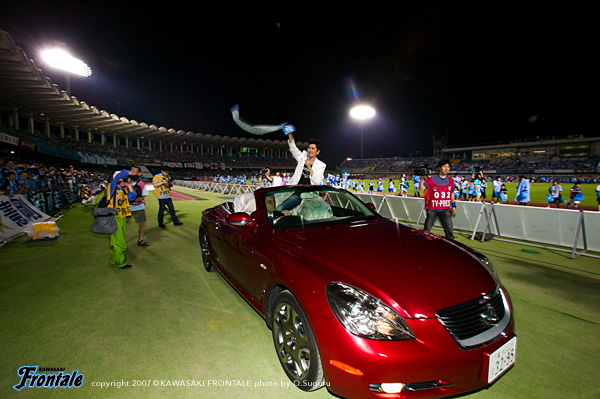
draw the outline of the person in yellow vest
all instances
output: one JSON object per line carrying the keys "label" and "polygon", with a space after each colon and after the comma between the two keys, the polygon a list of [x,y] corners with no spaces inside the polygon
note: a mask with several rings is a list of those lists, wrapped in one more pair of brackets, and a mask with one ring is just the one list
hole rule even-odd
{"label": "person in yellow vest", "polygon": [[171,185],[168,174],[168,168],[163,166],[160,173],[154,176],[152,181],[154,188],[154,192],[159,202],[158,219],[158,223],[159,227],[163,228],[167,227],[163,224],[164,216],[165,207],[169,208],[169,213],[175,226],[183,225],[183,223],[179,221],[176,215],[171,196]]}
{"label": "person in yellow vest", "polygon": [[114,174],[113,179],[108,185],[106,189],[108,203],[108,207],[119,209],[116,218],[118,229],[114,234],[109,235],[110,253],[109,265],[118,269],[127,269],[132,267],[127,261],[126,224],[126,218],[131,215],[129,201],[135,200],[136,194],[131,181],[128,170],[123,170]]}

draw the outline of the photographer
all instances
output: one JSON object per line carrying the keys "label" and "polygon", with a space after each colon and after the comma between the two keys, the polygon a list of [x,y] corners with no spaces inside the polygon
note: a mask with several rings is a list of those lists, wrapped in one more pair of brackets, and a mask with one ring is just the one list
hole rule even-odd
{"label": "photographer", "polygon": [[161,173],[154,176],[152,181],[154,188],[154,192],[156,195],[159,202],[158,221],[159,227],[163,228],[167,227],[163,224],[165,207],[167,207],[172,220],[175,226],[184,225],[177,218],[171,196],[171,190],[172,184],[168,172],[169,172],[167,167],[161,167]]}
{"label": "photographer", "polygon": [[143,240],[146,228],[145,198],[147,195],[147,190],[146,183],[141,178],[141,171],[140,167],[134,166],[130,169],[129,177],[132,182],[132,185],[136,193],[136,199],[130,202],[130,209],[133,219],[138,225],[138,239],[137,246],[148,246],[149,244]]}
{"label": "photographer", "polygon": [[273,182],[273,178],[270,174],[270,169],[267,167],[261,169],[259,177],[259,184],[261,188],[266,188],[271,187]]}
{"label": "photographer", "polygon": [[456,209],[453,197],[454,180],[448,176],[450,169],[450,164],[449,160],[440,160],[437,166],[439,170],[438,175],[432,175],[428,177],[422,174],[421,181],[421,190],[425,190],[425,200],[426,218],[423,230],[429,231],[438,217],[444,229],[446,239],[454,239],[453,230],[452,218],[456,213]]}

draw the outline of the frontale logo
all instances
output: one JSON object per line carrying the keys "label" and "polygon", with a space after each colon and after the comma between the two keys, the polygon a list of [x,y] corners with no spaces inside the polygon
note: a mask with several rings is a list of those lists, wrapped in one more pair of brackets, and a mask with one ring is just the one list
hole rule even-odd
{"label": "frontale logo", "polygon": [[488,304],[487,304],[485,309],[481,315],[482,320],[484,325],[491,327],[497,324],[500,320],[495,310],[492,305]]}
{"label": "frontale logo", "polygon": [[[73,370],[70,374],[66,374],[61,371],[55,374],[38,373],[38,370],[39,366],[21,366],[18,370],[18,374],[20,377],[20,383],[12,387],[19,392],[23,388],[78,388],[83,385],[84,375],[80,374],[78,370]],[[44,368],[39,370],[40,371],[48,371]]]}

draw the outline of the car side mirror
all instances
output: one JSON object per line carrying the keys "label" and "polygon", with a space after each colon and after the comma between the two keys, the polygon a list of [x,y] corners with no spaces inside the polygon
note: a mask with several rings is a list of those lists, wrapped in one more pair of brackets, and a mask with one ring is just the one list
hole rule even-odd
{"label": "car side mirror", "polygon": [[376,212],[376,208],[374,204],[369,202],[369,203],[364,204],[369,208],[369,209],[375,212]]}
{"label": "car side mirror", "polygon": [[231,225],[236,226],[244,226],[248,225],[252,223],[252,219],[250,215],[246,213],[242,212],[238,212],[230,214],[226,218],[226,222]]}

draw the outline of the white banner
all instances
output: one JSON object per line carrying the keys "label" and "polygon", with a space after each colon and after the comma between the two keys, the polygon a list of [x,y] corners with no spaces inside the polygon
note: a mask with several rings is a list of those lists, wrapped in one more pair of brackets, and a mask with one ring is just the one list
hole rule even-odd
{"label": "white banner", "polygon": [[0,241],[3,241],[14,236],[25,232],[26,228],[32,224],[48,220],[50,217],[36,208],[21,195],[17,195],[12,197],[0,196]]}

